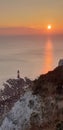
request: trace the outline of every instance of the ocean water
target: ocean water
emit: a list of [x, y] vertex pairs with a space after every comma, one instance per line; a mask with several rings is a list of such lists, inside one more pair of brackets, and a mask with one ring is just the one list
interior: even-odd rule
[[62, 59], [63, 57], [63, 36], [59, 35], [61, 36], [57, 35], [59, 36], [0, 36], [0, 84], [4, 82], [7, 79], [12, 78], [16, 78], [17, 76], [17, 71], [19, 68], [20, 72], [20, 76], [23, 77], [28, 77], [32, 79], [37, 78], [39, 75], [47, 72], [54, 69], [58, 64], [59, 59]]

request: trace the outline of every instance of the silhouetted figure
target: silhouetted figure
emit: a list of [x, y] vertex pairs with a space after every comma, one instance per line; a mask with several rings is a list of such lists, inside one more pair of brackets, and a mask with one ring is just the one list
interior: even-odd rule
[[17, 77], [19, 80], [20, 76], [20, 71], [18, 69], [17, 73]]

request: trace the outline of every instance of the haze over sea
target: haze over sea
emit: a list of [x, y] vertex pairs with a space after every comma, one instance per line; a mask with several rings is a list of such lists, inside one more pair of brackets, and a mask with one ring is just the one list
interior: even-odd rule
[[17, 76], [17, 71], [19, 68], [21, 77], [28, 77], [32, 79], [36, 78], [41, 74], [48, 72], [50, 70], [51, 70], [57, 66], [58, 64], [59, 59], [63, 58], [63, 37], [62, 35], [54, 36], [48, 36], [42, 35], [44, 36], [0, 36], [0, 84], [2, 83], [7, 79], [12, 78], [16, 78]]

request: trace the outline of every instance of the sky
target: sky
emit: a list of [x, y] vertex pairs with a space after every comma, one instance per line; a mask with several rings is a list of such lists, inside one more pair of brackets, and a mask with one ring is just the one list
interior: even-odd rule
[[46, 34], [47, 29], [47, 25], [50, 24], [51, 24], [52, 28], [51, 30], [54, 34], [55, 32], [62, 33], [63, 33], [63, 0], [0, 0], [0, 35], [1, 33], [4, 34], [6, 33], [13, 34], [17, 31], [17, 33], [22, 34], [23, 31], [23, 34], [30, 33], [40, 33], [45, 32]]

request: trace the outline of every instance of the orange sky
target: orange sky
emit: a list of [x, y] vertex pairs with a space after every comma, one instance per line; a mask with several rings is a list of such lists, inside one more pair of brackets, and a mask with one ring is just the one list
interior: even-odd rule
[[[1, 36], [3, 34], [32, 34], [38, 33], [39, 34], [46, 33], [44, 34], [49, 33], [54, 33], [52, 34], [59, 33], [63, 33], [63, 1], [61, 0], [32, 0], [33, 1], [27, 0], [14, 0], [16, 1], [10, 0], [3, 0], [1, 1], [0, 2], [0, 32]], [[48, 24], [51, 24], [52, 25], [52, 29], [48, 32], [47, 27]]]

